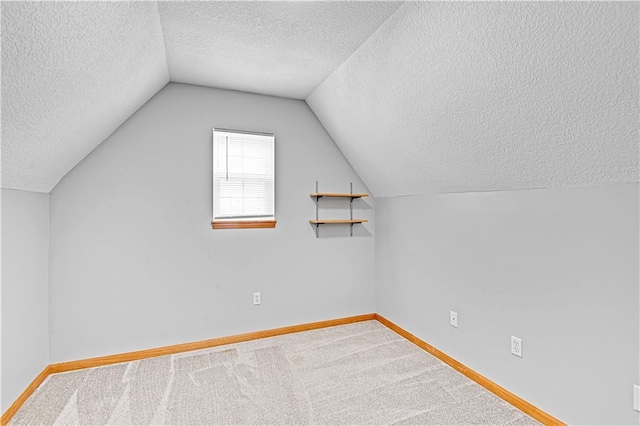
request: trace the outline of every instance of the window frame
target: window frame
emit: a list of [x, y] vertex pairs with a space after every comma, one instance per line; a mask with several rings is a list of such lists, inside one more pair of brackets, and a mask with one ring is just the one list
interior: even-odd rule
[[[214, 127], [212, 131], [212, 222], [211, 220], [212, 229], [244, 229], [267, 228], [275, 228], [277, 222], [275, 218], [276, 216], [276, 178], [275, 174], [276, 162], [276, 139], [273, 133], [249, 131]], [[241, 218], [215, 218], [216, 191], [215, 176], [215, 136], [216, 132], [222, 132], [273, 137], [273, 143], [272, 149], [273, 155], [273, 185], [272, 189], [273, 209], [273, 215], [265, 218], [253, 216], [249, 216]]]

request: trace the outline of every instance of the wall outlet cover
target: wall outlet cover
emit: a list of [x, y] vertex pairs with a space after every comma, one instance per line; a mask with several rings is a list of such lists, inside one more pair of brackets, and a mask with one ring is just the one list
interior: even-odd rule
[[254, 293], [253, 294], [253, 305], [260, 305], [261, 303], [261, 294], [260, 292], [256, 292]]
[[518, 338], [514, 336], [511, 336], [511, 353], [516, 356], [522, 358], [523, 354], [523, 352], [522, 339]]
[[453, 311], [450, 311], [450, 325], [456, 328], [458, 327], [458, 313]]

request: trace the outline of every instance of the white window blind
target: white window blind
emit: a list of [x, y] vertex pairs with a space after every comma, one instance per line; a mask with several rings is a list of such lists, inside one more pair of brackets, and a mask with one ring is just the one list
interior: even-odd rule
[[260, 219], [267, 220], [274, 219], [275, 190], [274, 173], [274, 158], [275, 138], [273, 134], [263, 134], [221, 129], [213, 129], [213, 220], [251, 220]]

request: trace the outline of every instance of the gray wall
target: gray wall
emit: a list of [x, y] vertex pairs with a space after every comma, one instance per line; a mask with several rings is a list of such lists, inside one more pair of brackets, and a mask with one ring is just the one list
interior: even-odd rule
[[[377, 312], [473, 369], [535, 405], [571, 424], [638, 424], [639, 417], [632, 404], [632, 386], [639, 376], [638, 305], [638, 184], [612, 186], [477, 193], [464, 193], [376, 199], [376, 256]], [[520, 359], [510, 354], [510, 335], [523, 338], [524, 357]], [[458, 311], [459, 329], [449, 326], [449, 310]]]
[[[372, 221], [355, 229], [356, 237], [350, 238], [348, 227], [322, 228], [319, 240], [308, 220], [315, 217], [315, 204], [308, 195], [315, 190], [315, 181], [319, 179], [321, 191], [348, 191], [350, 181], [354, 183], [354, 191], [368, 191], [306, 104], [300, 101], [172, 83], [164, 88], [63, 179], [51, 193], [51, 331], [50, 362], [56, 362], [161, 346], [256, 330], [373, 312], [375, 307], [374, 276], [373, 199], [356, 201], [357, 214]], [[269, 132], [276, 134], [276, 218], [278, 222], [276, 229], [212, 230], [210, 226], [212, 211], [211, 179], [212, 127]], [[324, 200], [326, 217], [348, 217], [348, 204]], [[252, 292], [262, 291], [262, 306], [252, 307]]]
[[1, 189], [2, 258], [1, 347], [1, 374], [2, 378], [0, 411], [4, 412], [48, 364], [49, 336], [48, 318], [49, 308], [48, 302], [49, 228], [49, 194], [38, 193]]

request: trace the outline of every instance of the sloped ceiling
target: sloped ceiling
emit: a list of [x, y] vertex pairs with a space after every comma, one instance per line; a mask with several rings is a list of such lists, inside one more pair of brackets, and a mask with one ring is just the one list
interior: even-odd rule
[[638, 181], [638, 78], [638, 3], [576, 2], [407, 2], [306, 100], [375, 196], [595, 185]]
[[401, 4], [396, 2], [247, 2], [160, 2], [159, 7], [167, 54], [169, 69], [172, 81], [299, 99], [304, 99], [373, 33]]
[[638, 3], [456, 2], [311, 2], [2, 2], [2, 187], [46, 192], [169, 80], [295, 98], [305, 98], [375, 196], [446, 192], [592, 185], [638, 181]]
[[169, 81], [180, 82], [303, 99], [324, 80], [398, 8], [398, 2], [108, 2], [2, 2], [2, 187], [43, 192], [49, 192], [63, 176]]
[[161, 29], [156, 4], [143, 2], [2, 2], [2, 187], [43, 192], [49, 192], [62, 177], [169, 81]]

